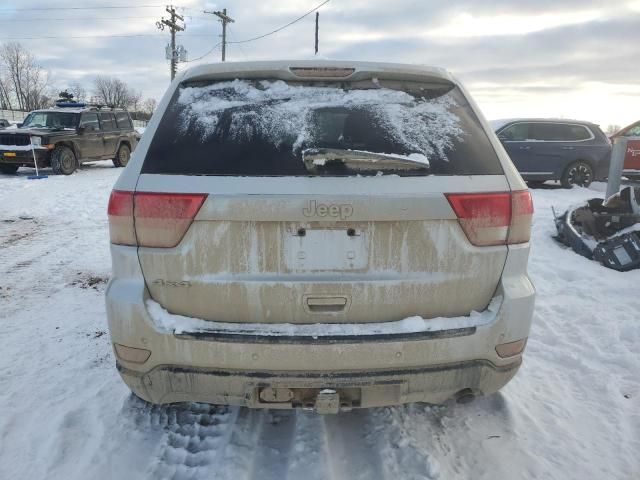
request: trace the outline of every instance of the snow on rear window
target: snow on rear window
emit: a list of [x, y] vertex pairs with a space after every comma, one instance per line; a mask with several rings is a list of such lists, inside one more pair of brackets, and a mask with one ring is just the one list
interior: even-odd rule
[[387, 88], [350, 90], [335, 87], [290, 85], [282, 81], [259, 81], [236, 80], [203, 86], [187, 87], [181, 90], [177, 102], [182, 108], [180, 115], [180, 128], [183, 134], [194, 129], [204, 141], [216, 133], [223, 113], [228, 110], [232, 111], [228, 134], [229, 138], [239, 141], [250, 141], [256, 136], [269, 141], [276, 146], [289, 142], [295, 152], [304, 146], [318, 146], [315, 132], [314, 111], [330, 108], [359, 109], [368, 111], [372, 119], [409, 152], [422, 154], [428, 159], [434, 154], [446, 161], [448, 152], [454, 148], [454, 140], [463, 141], [464, 132], [460, 125], [460, 118], [451, 111], [456, 105], [454, 100], [446, 94], [434, 99], [417, 98], [406, 92]]
[[[503, 174], [502, 167], [482, 125], [462, 92], [454, 86], [396, 82], [360, 88], [348, 82], [324, 83], [291, 83], [270, 79], [244, 80], [182, 84], [174, 93], [153, 136], [143, 164], [142, 173], [192, 175], [263, 176], [351, 176], [398, 175], [402, 176]], [[316, 156], [314, 161], [304, 160], [310, 153]], [[383, 162], [385, 155], [392, 156], [394, 161]], [[412, 167], [409, 162], [403, 164], [402, 159], [412, 160], [416, 166]]]

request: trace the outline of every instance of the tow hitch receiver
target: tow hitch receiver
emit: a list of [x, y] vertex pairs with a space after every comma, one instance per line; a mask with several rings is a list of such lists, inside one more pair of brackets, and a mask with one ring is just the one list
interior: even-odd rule
[[359, 387], [351, 387], [340, 389], [321, 387], [289, 387], [277, 385], [273, 386], [257, 387], [258, 400], [257, 406], [274, 409], [281, 408], [301, 408], [307, 411], [313, 411], [319, 414], [334, 414], [349, 411], [360, 404], [361, 392]]
[[315, 411], [319, 414], [335, 414], [339, 413], [340, 407], [340, 401], [339, 394], [335, 390], [329, 389], [325, 389], [319, 392], [316, 398], [315, 405]]

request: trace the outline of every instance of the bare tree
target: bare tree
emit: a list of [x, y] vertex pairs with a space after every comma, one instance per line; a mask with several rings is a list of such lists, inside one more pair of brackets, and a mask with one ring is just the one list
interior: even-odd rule
[[129, 101], [128, 105], [134, 114], [134, 119], [137, 119], [137, 114], [142, 98], [142, 92], [140, 91], [130, 90]]
[[606, 129], [606, 133], [607, 135], [611, 135], [618, 132], [622, 127], [620, 125], [614, 124], [609, 124]]
[[143, 102], [142, 107], [142, 111], [150, 116], [151, 116], [157, 107], [157, 101], [153, 98], [148, 98]]
[[68, 90], [74, 97], [75, 101], [83, 102], [87, 99], [87, 95], [86, 90], [78, 81], [73, 81], [75, 82], [70, 83]]
[[43, 67], [36, 62], [34, 56], [19, 43], [15, 42], [11, 42], [0, 46], [0, 62], [2, 69], [6, 71], [6, 77], [10, 86], [11, 95], [15, 100], [15, 105], [18, 109], [28, 111], [41, 107], [43, 103], [48, 82], [49, 73]]
[[141, 94], [132, 90], [125, 82], [115, 77], [97, 76], [94, 80], [94, 94], [97, 101], [104, 104], [118, 108], [126, 108], [140, 101]]
[[11, 87], [10, 81], [4, 72], [0, 71], [0, 109], [6, 110], [12, 108]]
[[45, 92], [40, 94], [36, 99], [34, 97], [32, 107], [28, 110], [33, 110], [46, 108], [51, 107], [54, 103], [54, 98], [49, 92]]

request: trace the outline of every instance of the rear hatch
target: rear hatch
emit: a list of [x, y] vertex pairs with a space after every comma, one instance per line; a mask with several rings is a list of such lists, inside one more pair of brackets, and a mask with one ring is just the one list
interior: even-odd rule
[[177, 89], [156, 131], [145, 158], [135, 195], [135, 229], [140, 263], [151, 297], [171, 313], [221, 322], [285, 323], [348, 323], [394, 321], [418, 314], [424, 318], [465, 315], [487, 306], [495, 292], [505, 263], [512, 198], [499, 161], [478, 119], [459, 89], [447, 81], [426, 83], [372, 78], [355, 82], [290, 82], [266, 79], [186, 82]]

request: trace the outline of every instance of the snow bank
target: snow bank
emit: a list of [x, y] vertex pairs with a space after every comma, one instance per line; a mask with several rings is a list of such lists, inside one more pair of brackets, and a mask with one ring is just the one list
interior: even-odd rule
[[150, 299], [146, 301], [147, 309], [156, 326], [162, 330], [178, 334], [185, 333], [222, 333], [263, 336], [298, 336], [318, 338], [327, 336], [382, 335], [407, 334], [465, 328], [487, 324], [494, 320], [502, 303], [502, 296], [494, 297], [485, 311], [481, 312], [471, 312], [470, 316], [452, 317], [441, 317], [430, 319], [414, 316], [399, 321], [375, 323], [344, 323], [286, 324], [245, 323], [239, 329], [239, 324], [222, 322], [214, 322], [171, 314], [156, 302]]
[[254, 132], [278, 145], [291, 138], [294, 150], [313, 141], [310, 125], [313, 110], [330, 107], [363, 108], [371, 112], [376, 120], [395, 138], [404, 146], [427, 157], [436, 153], [443, 159], [447, 159], [446, 150], [453, 148], [453, 139], [461, 139], [464, 133], [460, 126], [460, 118], [451, 111], [456, 105], [452, 97], [447, 94], [433, 100], [417, 99], [406, 92], [384, 88], [349, 90], [338, 88], [289, 85], [283, 81], [269, 81], [251, 82], [243, 79], [196, 87], [188, 87], [181, 90], [178, 100], [181, 109], [181, 130], [185, 132], [194, 129], [205, 139], [214, 134], [223, 111], [233, 109], [229, 136], [239, 140], [251, 138]]

